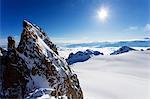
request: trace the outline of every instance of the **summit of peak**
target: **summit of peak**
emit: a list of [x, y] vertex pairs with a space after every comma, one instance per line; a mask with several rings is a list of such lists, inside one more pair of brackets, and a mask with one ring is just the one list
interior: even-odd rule
[[25, 28], [30, 27], [29, 30], [32, 26], [33, 27], [41, 32], [44, 32], [38, 25], [34, 24], [31, 22], [27, 20], [23, 20], [23, 27]]
[[24, 45], [30, 45], [35, 44], [37, 46], [36, 44], [38, 43], [39, 45], [44, 46], [46, 45], [48, 49], [54, 50], [53, 51], [57, 54], [58, 54], [56, 45], [52, 43], [46, 34], [40, 27], [35, 24], [33, 24], [30, 22], [26, 20], [24, 20], [23, 23], [23, 28], [24, 28], [22, 33], [21, 38], [19, 45], [19, 49], [22, 49], [21, 53], [23, 50], [24, 49], [26, 49], [26, 46]]
[[23, 20], [23, 27], [25, 27], [29, 25], [30, 25], [31, 27], [32, 23], [26, 20]]

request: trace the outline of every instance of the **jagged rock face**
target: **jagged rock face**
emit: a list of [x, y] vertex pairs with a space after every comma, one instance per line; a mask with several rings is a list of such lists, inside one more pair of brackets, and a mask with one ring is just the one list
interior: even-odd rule
[[[57, 54], [58, 54], [57, 48], [56, 45], [55, 45], [50, 41], [48, 37], [42, 29], [36, 25], [34, 25], [26, 21], [26, 20], [23, 21], [23, 25], [24, 29], [23, 32], [21, 36], [21, 40], [19, 45], [21, 46], [18, 46], [19, 49], [22, 53], [22, 50], [25, 50], [23, 48], [26, 42], [29, 38], [32, 38], [33, 40], [37, 40], [37, 36], [38, 37], [44, 41], [44, 44], [45, 42], [47, 46], [51, 49]], [[32, 33], [29, 32], [29, 30], [32, 31]], [[35, 30], [33, 31], [31, 30], [33, 29]], [[36, 34], [33, 33], [34, 32], [36, 32]], [[32, 36], [29, 35], [31, 34]], [[32, 27], [34, 26], [34, 28]]]
[[[58, 98], [65, 97], [69, 99], [82, 99], [83, 97], [82, 91], [80, 87], [78, 79], [76, 74], [73, 74], [71, 70], [64, 59], [59, 56], [57, 50], [56, 45], [53, 44], [49, 39], [41, 28], [26, 21], [23, 21], [23, 31], [21, 35], [21, 39], [19, 44], [17, 48], [15, 48], [14, 41], [10, 36], [8, 39], [9, 44], [7, 55], [6, 70], [3, 75], [9, 75], [9, 77], [4, 77], [4, 84], [5, 84], [4, 88], [5, 90], [8, 94], [7, 96], [11, 98], [16, 98], [21, 97], [23, 98], [28, 97], [31, 92], [37, 89], [44, 88], [49, 88], [49, 93], [47, 93], [51, 96], [54, 96]], [[10, 93], [8, 92], [12, 91], [15, 93]], [[21, 95], [16, 94], [16, 93], [20, 93]]]

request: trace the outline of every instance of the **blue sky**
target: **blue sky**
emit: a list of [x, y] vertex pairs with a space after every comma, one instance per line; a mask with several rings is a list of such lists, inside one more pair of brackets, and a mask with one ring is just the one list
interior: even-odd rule
[[[150, 36], [150, 0], [1, 0], [1, 4], [0, 29], [0, 39], [5, 38], [10, 35], [14, 36], [19, 38], [21, 34], [22, 30], [22, 20], [26, 19], [40, 26], [48, 34], [50, 38], [56, 42], [77, 42], [100, 41], [112, 41], [116, 40], [137, 39], [142, 38]], [[104, 23], [98, 16], [97, 12], [101, 7], [107, 8], [108, 16]]]

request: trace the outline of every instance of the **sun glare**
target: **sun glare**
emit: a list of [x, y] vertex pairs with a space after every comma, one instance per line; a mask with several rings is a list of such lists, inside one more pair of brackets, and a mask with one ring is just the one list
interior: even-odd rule
[[97, 13], [99, 18], [103, 21], [107, 19], [106, 18], [108, 17], [108, 10], [104, 8], [101, 8]]

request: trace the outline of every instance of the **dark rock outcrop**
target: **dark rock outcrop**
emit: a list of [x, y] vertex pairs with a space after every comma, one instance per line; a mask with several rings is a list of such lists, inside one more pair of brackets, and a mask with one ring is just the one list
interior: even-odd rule
[[115, 55], [125, 53], [131, 51], [136, 51], [136, 49], [131, 48], [127, 46], [123, 46], [120, 48], [116, 51], [115, 51], [109, 55]]
[[16, 45], [14, 38], [10, 36], [8, 38], [8, 49], [7, 47], [8, 51], [12, 49], [15, 49], [15, 43]]
[[79, 51], [74, 54], [75, 53], [70, 53], [67, 59], [66, 60], [69, 65], [74, 64], [72, 63], [83, 62], [89, 59], [89, 57], [90, 59], [92, 55], [102, 55], [104, 54], [98, 51], [95, 51], [87, 49], [86, 51]]
[[150, 48], [147, 48], [147, 50], [150, 50]]

